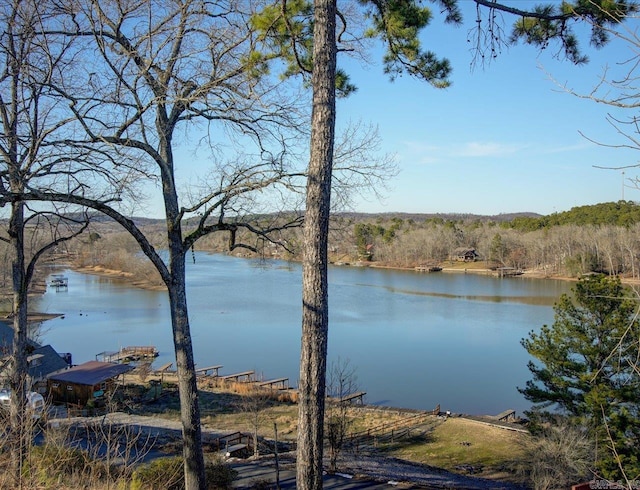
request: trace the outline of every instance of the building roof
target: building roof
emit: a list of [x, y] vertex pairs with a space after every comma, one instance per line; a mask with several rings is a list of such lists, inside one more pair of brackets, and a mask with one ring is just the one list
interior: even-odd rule
[[57, 371], [64, 370], [68, 367], [67, 362], [55, 351], [51, 345], [45, 345], [34, 350], [32, 354], [29, 357], [29, 375], [34, 379], [42, 378]]
[[[32, 340], [28, 340], [29, 353], [28, 360], [28, 374], [33, 382], [39, 380], [50, 374], [68, 368], [67, 363], [55, 350], [52, 346], [48, 345], [42, 346]], [[8, 377], [8, 369], [11, 364], [11, 358], [13, 351], [13, 328], [7, 321], [0, 321], [0, 378], [4, 378]]]
[[[12, 354], [13, 350], [13, 342], [14, 338], [13, 321], [11, 320], [2, 319], [0, 322], [0, 355], [8, 355]], [[34, 341], [30, 339], [27, 340], [29, 346], [36, 347], [36, 348], [41, 346]]]
[[49, 376], [49, 380], [92, 386], [116, 377], [134, 369], [134, 367], [126, 364], [119, 364], [96, 361], [89, 361], [79, 365], [60, 373]]
[[476, 249], [471, 247], [459, 247], [454, 250], [454, 253], [459, 255], [466, 254], [477, 254]]

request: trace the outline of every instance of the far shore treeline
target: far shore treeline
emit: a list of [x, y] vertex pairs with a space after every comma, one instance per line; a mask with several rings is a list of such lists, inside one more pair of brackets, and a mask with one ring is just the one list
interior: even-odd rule
[[[541, 277], [575, 278], [587, 273], [598, 272], [619, 276], [626, 281], [640, 281], [640, 205], [632, 201], [619, 201], [579, 207], [545, 216], [532, 213], [517, 213], [486, 216], [471, 214], [433, 214], [399, 213], [372, 214], [344, 212], [333, 215], [329, 241], [330, 259], [334, 263], [406, 268], [421, 266], [463, 267], [468, 269], [510, 267]], [[65, 262], [74, 267], [97, 267], [125, 272], [130, 281], [148, 287], [160, 286], [161, 282], [154, 268], [139, 253], [138, 245], [116, 223], [97, 215], [90, 228], [78, 238], [57, 248], [51, 258]], [[259, 241], [238, 231], [236, 241], [246, 240], [248, 245], [258, 250], [257, 254], [241, 248], [233, 252], [237, 255], [264, 258], [276, 258], [295, 261], [300, 259], [301, 228], [282, 230], [275, 242]], [[134, 218], [145, 230], [158, 250], [165, 246], [163, 221], [146, 218]], [[227, 253], [228, 238], [225, 233], [217, 233], [204, 238], [197, 243], [196, 250]], [[3, 242], [1, 282], [4, 288], [10, 287], [10, 253]], [[455, 255], [461, 248], [474, 250], [477, 255], [475, 262], [460, 264]], [[270, 221], [290, 218], [291, 213], [287, 216], [265, 215], [263, 219]]]

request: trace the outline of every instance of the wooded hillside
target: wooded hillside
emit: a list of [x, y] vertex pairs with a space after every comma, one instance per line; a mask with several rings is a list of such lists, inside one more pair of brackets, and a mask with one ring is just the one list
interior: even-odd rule
[[547, 216], [516, 216], [509, 220], [498, 220], [493, 217], [466, 219], [447, 218], [442, 216], [403, 220], [398, 217], [373, 217], [361, 220], [353, 226], [354, 241], [359, 257], [393, 266], [410, 267], [420, 264], [437, 264], [452, 258], [452, 252], [461, 247], [475, 249], [481, 259], [488, 261], [491, 266], [533, 270], [549, 276], [575, 276], [594, 271], [621, 275], [639, 280], [640, 230], [640, 205], [631, 201], [618, 202], [576, 207], [568, 211]]
[[[404, 213], [372, 214], [344, 213], [333, 216], [330, 244], [331, 261], [341, 263], [369, 262], [373, 265], [410, 268], [420, 265], [441, 265], [452, 259], [455, 250], [462, 247], [474, 249], [487, 267], [512, 267], [549, 276], [575, 277], [593, 271], [618, 274], [628, 279], [640, 280], [640, 205], [630, 200], [573, 208], [569, 211], [542, 216], [531, 213], [516, 213], [509, 215], [485, 216], [470, 214], [412, 214]], [[137, 244], [113, 222], [102, 220], [93, 224], [90, 230], [58, 252], [69, 257], [78, 266], [99, 266], [131, 273], [131, 279], [154, 283], [155, 272], [147, 260], [140, 256]], [[289, 229], [281, 233], [278, 243], [250, 242], [260, 250], [259, 257], [299, 260], [301, 229]], [[226, 252], [228, 243], [225, 234], [217, 233], [199, 241], [197, 250]], [[160, 220], [146, 220], [143, 226], [158, 250], [165, 246]], [[10, 276], [9, 257], [5, 250], [0, 256], [2, 273], [0, 280], [8, 284]], [[233, 253], [245, 256], [257, 256], [244, 249]], [[239, 234], [238, 239], [250, 239]], [[265, 215], [264, 220], [275, 219]]]

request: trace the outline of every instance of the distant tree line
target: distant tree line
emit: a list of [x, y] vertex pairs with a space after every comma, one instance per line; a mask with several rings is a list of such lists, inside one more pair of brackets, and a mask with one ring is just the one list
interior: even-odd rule
[[616, 202], [611, 202], [575, 207], [567, 211], [540, 217], [518, 217], [503, 224], [503, 226], [523, 231], [534, 231], [540, 229], [546, 229], [557, 226], [570, 225], [613, 225], [623, 227], [632, 226], [640, 221], [640, 205], [632, 201], [621, 200]]
[[346, 254], [362, 252], [364, 238], [371, 252], [370, 260], [390, 266], [411, 267], [425, 263], [438, 263], [450, 260], [455, 249], [461, 247], [474, 248], [488, 266], [534, 270], [549, 276], [563, 276], [576, 277], [587, 272], [601, 272], [636, 279], [640, 279], [640, 205], [630, 201], [622, 201], [573, 208], [569, 211], [540, 217], [516, 217], [511, 220], [499, 222], [491, 218], [451, 219], [432, 217], [422, 220], [413, 218], [405, 220], [389, 216], [368, 217], [354, 225], [352, 242], [333, 242], [335, 252]]
[[[373, 264], [406, 268], [424, 264], [442, 264], [452, 259], [453, 253], [459, 247], [475, 249], [485, 267], [510, 267], [538, 272], [549, 277], [577, 277], [588, 272], [598, 272], [640, 280], [640, 205], [630, 201], [574, 207], [568, 211], [547, 216], [529, 217], [516, 216], [511, 219], [498, 221], [495, 217], [465, 216], [421, 216], [354, 214], [333, 216], [329, 239], [330, 257], [333, 262], [351, 263], [357, 261], [369, 261]], [[64, 249], [72, 251], [77, 266], [102, 266], [134, 273], [134, 277], [148, 277], [149, 269], [142, 259], [136, 259], [137, 245], [132, 239], [106, 223], [92, 225], [97, 231], [97, 239], [80, 238]], [[268, 259], [300, 260], [301, 229], [288, 229], [281, 232], [275, 242], [286, 243], [286, 250], [275, 243], [254, 239], [257, 252], [237, 251], [238, 255]], [[214, 252], [228, 252], [228, 244], [224, 235], [212, 235], [202, 239], [193, 249]], [[158, 249], [163, 249], [164, 236], [152, 220], [143, 225], [150, 239]], [[0, 260], [9, 261], [9, 253], [0, 251]], [[536, 222], [544, 225], [522, 226], [523, 221]], [[246, 237], [239, 232], [239, 239], [250, 240]]]

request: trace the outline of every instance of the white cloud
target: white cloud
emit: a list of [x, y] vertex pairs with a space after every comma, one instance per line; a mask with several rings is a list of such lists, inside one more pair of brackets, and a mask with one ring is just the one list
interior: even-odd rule
[[512, 155], [522, 150], [527, 148], [527, 145], [508, 144], [492, 142], [470, 142], [459, 146], [451, 151], [451, 156], [470, 157], [482, 157], [493, 156], [495, 157]]
[[445, 161], [449, 161], [453, 158], [500, 157], [512, 155], [520, 151], [528, 148], [528, 145], [507, 144], [492, 142], [470, 142], [461, 144], [455, 143], [445, 146], [439, 146], [413, 141], [408, 141], [404, 143], [406, 149], [404, 153], [411, 160], [423, 164], [431, 164]]
[[593, 143], [585, 140], [568, 145], [550, 146], [542, 144], [518, 143], [486, 142], [472, 141], [464, 143], [452, 143], [448, 145], [435, 145], [417, 141], [407, 141], [403, 142], [405, 149], [401, 153], [405, 159], [423, 165], [429, 165], [451, 160], [453, 158], [464, 158], [509, 157], [525, 151], [531, 156], [535, 154], [557, 154], [585, 150], [593, 147]]
[[541, 149], [540, 153], [547, 154], [553, 154], [584, 150], [589, 149], [593, 149], [595, 144], [586, 140], [572, 145], [543, 148]]

